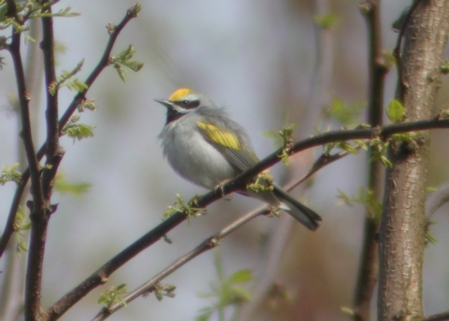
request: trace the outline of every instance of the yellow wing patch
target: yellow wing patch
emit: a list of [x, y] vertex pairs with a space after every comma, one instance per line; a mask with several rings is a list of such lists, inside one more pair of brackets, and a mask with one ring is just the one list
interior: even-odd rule
[[207, 136], [210, 139], [214, 142], [227, 148], [238, 150], [242, 150], [243, 146], [237, 137], [232, 133], [224, 129], [218, 127], [209, 123], [198, 121], [197, 124], [198, 126]]
[[181, 88], [177, 90], [169, 97], [170, 102], [171, 101], [175, 101], [179, 100], [183, 97], [193, 92], [193, 91], [187, 88]]

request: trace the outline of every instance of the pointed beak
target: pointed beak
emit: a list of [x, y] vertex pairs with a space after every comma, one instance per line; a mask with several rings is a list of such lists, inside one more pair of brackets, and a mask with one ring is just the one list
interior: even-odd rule
[[173, 104], [168, 100], [163, 100], [155, 99], [155, 101], [161, 104], [167, 108], [172, 108], [173, 106]]

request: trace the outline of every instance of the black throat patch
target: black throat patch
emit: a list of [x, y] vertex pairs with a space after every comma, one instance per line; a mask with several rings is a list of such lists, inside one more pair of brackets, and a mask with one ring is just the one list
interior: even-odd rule
[[176, 110], [176, 109], [172, 107], [167, 109], [166, 118], [166, 125], [180, 118], [185, 115], [185, 113], [181, 113]]

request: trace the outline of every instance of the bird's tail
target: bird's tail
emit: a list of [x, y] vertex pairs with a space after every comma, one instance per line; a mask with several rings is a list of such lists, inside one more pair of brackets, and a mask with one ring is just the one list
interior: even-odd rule
[[311, 230], [316, 230], [319, 226], [318, 222], [322, 220], [320, 216], [315, 212], [298, 201], [277, 185], [273, 184], [273, 192], [274, 196], [278, 199], [280, 203], [279, 208], [283, 209], [306, 227]]

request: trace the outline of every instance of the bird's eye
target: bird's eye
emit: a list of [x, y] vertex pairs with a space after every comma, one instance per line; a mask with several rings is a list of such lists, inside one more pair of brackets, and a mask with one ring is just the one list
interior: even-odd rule
[[200, 101], [199, 100], [195, 100], [189, 101], [190, 100], [185, 100], [181, 102], [183, 103], [182, 104], [184, 108], [188, 109], [192, 109], [198, 107], [200, 105]]

